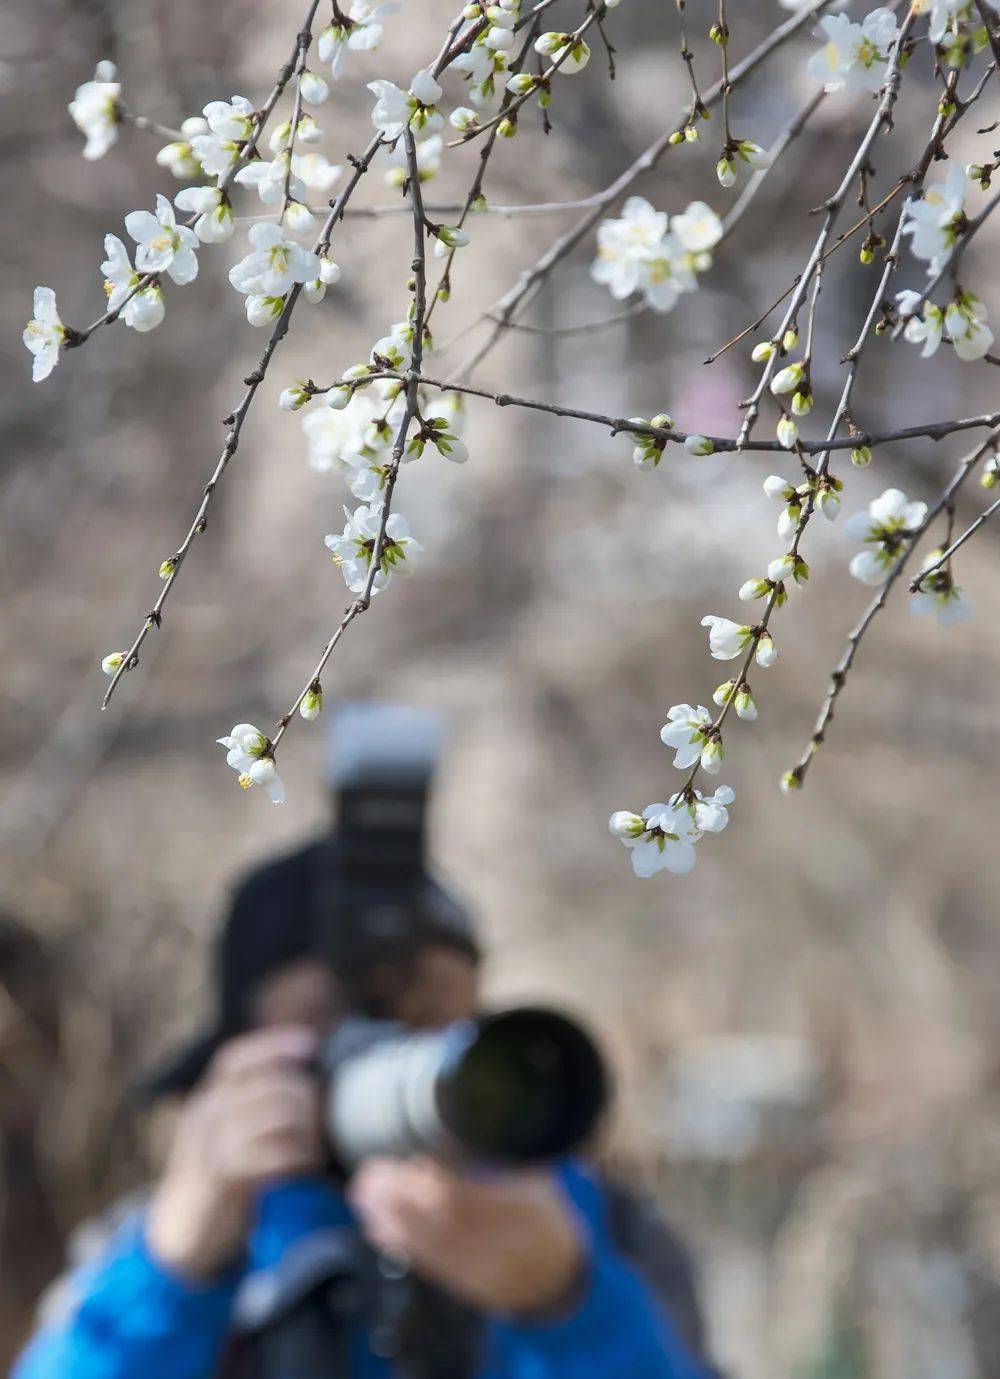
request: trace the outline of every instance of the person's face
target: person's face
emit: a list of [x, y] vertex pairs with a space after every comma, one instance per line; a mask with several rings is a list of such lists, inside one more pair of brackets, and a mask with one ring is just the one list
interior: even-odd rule
[[[385, 973], [386, 981], [378, 983], [385, 995], [386, 1017], [401, 1021], [414, 1028], [435, 1028], [474, 1014], [480, 1001], [477, 966], [465, 955], [448, 947], [428, 946], [420, 951], [404, 972], [398, 969]], [[289, 964], [263, 979], [251, 1003], [251, 1022], [256, 1029], [289, 1024], [306, 1024], [325, 1037], [349, 1009], [335, 978], [321, 959], [306, 957]]]
[[344, 1012], [343, 1003], [336, 981], [324, 963], [319, 958], [305, 957], [288, 964], [270, 974], [259, 983], [250, 1003], [250, 1022], [253, 1028], [266, 1028], [283, 1025], [305, 1025], [315, 1029], [320, 1036], [328, 1034]]

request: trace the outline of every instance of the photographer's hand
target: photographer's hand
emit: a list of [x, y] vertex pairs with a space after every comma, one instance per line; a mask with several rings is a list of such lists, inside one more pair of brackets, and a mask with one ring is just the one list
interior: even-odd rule
[[234, 1039], [220, 1049], [201, 1084], [184, 1106], [164, 1174], [154, 1193], [147, 1218], [146, 1239], [151, 1252], [164, 1265], [194, 1280], [209, 1278], [237, 1258], [246, 1238], [254, 1189], [269, 1179], [316, 1171], [323, 1159], [317, 1085], [304, 1066], [316, 1049], [317, 1035], [303, 1026], [268, 1028]]
[[457, 1176], [434, 1161], [373, 1159], [363, 1165], [352, 1180], [349, 1196], [369, 1241], [385, 1254], [413, 1265], [420, 1273], [483, 1310], [512, 1313], [552, 1313], [569, 1305], [584, 1267], [585, 1249], [574, 1211], [549, 1172], [531, 1171], [485, 1182]]

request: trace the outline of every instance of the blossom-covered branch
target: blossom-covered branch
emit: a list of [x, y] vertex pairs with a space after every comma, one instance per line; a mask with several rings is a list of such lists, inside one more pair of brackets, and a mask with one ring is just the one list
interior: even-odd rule
[[[687, 94], [671, 123], [600, 191], [573, 200], [501, 205], [487, 195], [496, 161], [557, 121], [563, 82], [616, 77], [615, 0], [579, 0], [559, 29], [544, 30], [552, 0], [469, 5], [429, 47], [437, 55], [402, 85], [381, 75], [370, 80], [373, 134], [363, 152], [328, 161], [317, 116], [351, 63], [369, 60], [398, 4], [353, 0], [313, 36], [320, 5], [313, 0], [267, 98], [257, 105], [244, 96], [208, 101], [202, 113], [163, 123], [131, 109], [115, 70], [103, 62], [69, 107], [93, 160], [111, 150], [123, 124], [168, 141], [156, 154], [157, 165], [186, 185], [123, 221], [133, 249], [112, 233], [105, 239], [106, 310], [82, 330], [63, 324], [53, 290], [39, 286], [25, 338], [38, 382], [100, 327], [118, 320], [141, 335], [163, 324], [169, 283], [184, 290], [199, 276], [201, 257], [245, 229], [250, 244], [228, 271], [251, 326], [266, 328], [267, 339], [228, 418], [225, 440], [180, 546], [159, 565], [162, 588], [127, 650], [104, 656], [108, 702], [156, 626], [239, 445], [292, 320], [336, 287], [342, 268], [329, 256], [337, 226], [348, 216], [410, 218], [410, 247], [379, 259], [380, 275], [396, 273], [408, 310], [353, 361], [334, 357], [324, 376], [281, 380], [278, 405], [300, 416], [310, 466], [342, 475], [355, 501], [325, 543], [352, 596], [307, 679], [270, 734], [243, 722], [220, 740], [243, 788], [257, 786], [277, 804], [285, 798], [277, 754], [292, 723], [318, 717], [331, 659], [348, 628], [396, 576], [412, 570], [422, 549], [395, 503], [402, 466], [434, 456], [459, 464], [467, 458], [465, 406], [469, 397], [627, 435], [638, 471], [668, 470], [673, 447], [695, 457], [716, 453], [787, 455], [796, 473], [765, 478], [764, 494], [780, 503], [780, 552], [737, 595], [759, 609], [752, 622], [705, 614], [710, 655], [736, 667], [711, 696], [716, 708], [674, 703], [660, 732], [683, 782], [640, 813], [616, 811], [610, 829], [629, 849], [636, 874], [690, 870], [700, 839], [727, 826], [733, 790], [703, 784], [720, 769], [733, 719], [752, 723], [759, 711], [750, 679], [776, 663], [775, 616], [810, 576], [802, 541], [815, 513], [837, 520], [849, 475], [887, 447], [987, 428], [991, 434], [929, 508], [892, 487], [844, 524], [845, 537], [862, 543], [848, 567], [855, 578], [880, 590], [848, 640], [806, 755], [782, 780], [785, 790], [800, 786], [862, 641], [933, 518], [948, 513], [946, 539], [913, 580], [913, 611], [934, 610], [945, 624], [967, 615], [970, 605], [953, 577], [952, 557], [1000, 507], [993, 503], [953, 541], [954, 496], [984, 455], [983, 485], [999, 483], [1000, 410], [958, 417], [933, 412], [922, 422], [893, 404], [881, 424], [861, 424], [854, 396], [871, 340], [881, 336], [895, 366], [915, 343], [926, 361], [946, 342], [961, 365], [996, 362], [986, 303], [970, 288], [965, 254], [1000, 199], [965, 210], [972, 188], [987, 189], [1000, 161], [952, 165], [943, 180], [929, 181], [933, 165], [950, 157], [952, 131], [996, 80], [1000, 35], [995, 9], [981, 0], [918, 0], [875, 8], [856, 19], [828, 0], [803, 4], [740, 58], [741, 15], [727, 0], [716, 0], [699, 34], [684, 0], [676, 3]], [[759, 370], [737, 435], [705, 434], [668, 415], [622, 416], [473, 384], [472, 374], [510, 330], [557, 335], [591, 332], [638, 314], [689, 310], [719, 254], [735, 259], [743, 214], [770, 185], [768, 170], [787, 149], [813, 132], [813, 115], [833, 98], [864, 111], [857, 142], [827, 200], [803, 264], [783, 293], [705, 361], [710, 362], [757, 333], [780, 307], [779, 324], [751, 348]], [[450, 324], [475, 274], [480, 216], [560, 215], [581, 212], [471, 325]], [[811, 45], [802, 62], [813, 87], [765, 148], [748, 128], [740, 94], [744, 81], [800, 36]], [[617, 306], [580, 325], [530, 325], [522, 313], [579, 247], [593, 242], [591, 276]], [[633, 191], [638, 178], [707, 139], [717, 111], [712, 188], [682, 209], [661, 209]], [[826, 289], [830, 259], [853, 243], [861, 269], [878, 262], [857, 337], [845, 354], [833, 341]], [[929, 134], [916, 161], [879, 178], [873, 156], [892, 126], [905, 86], [907, 102], [927, 108]], [[422, 191], [455, 146], [475, 142], [479, 155], [457, 198], [436, 204]], [[835, 405], [812, 435], [813, 381], [834, 349], [844, 372]], [[923, 286], [888, 295], [906, 247], [927, 272]], [[395, 205], [357, 195], [378, 165], [401, 199]], [[444, 369], [441, 356], [474, 329], [484, 335], [465, 362]], [[765, 399], [777, 410], [774, 440], [753, 433]], [[444, 318], [456, 333], [439, 349], [430, 330]], [[851, 194], [861, 212], [845, 229], [838, 224]], [[710, 60], [722, 73], [707, 89], [699, 80]], [[595, 34], [607, 62], [589, 62]], [[710, 203], [740, 186], [727, 210]], [[437, 282], [430, 282], [431, 257], [443, 260]], [[933, 299], [947, 277], [948, 300]]]
[[[812, 735], [798, 763], [786, 776], [790, 788], [801, 788], [813, 757], [826, 740], [827, 731], [861, 643], [875, 618], [885, 606], [893, 586], [905, 571], [922, 537], [941, 513], [951, 507], [960, 489], [986, 456], [995, 453], [1000, 433], [996, 433], [964, 459], [948, 485], [933, 505], [914, 505], [907, 514], [905, 504], [900, 504], [897, 490], [889, 490], [862, 518], [863, 539], [879, 541], [884, 549], [889, 535], [890, 551], [884, 551], [886, 572], [880, 588], [849, 635], [843, 653], [831, 674], [829, 686]], [[962, 542], [961, 538], [925, 569], [927, 574], [939, 569]], [[911, 591], [919, 594], [922, 575], [911, 584]], [[889, 525], [894, 518], [897, 524], [890, 530], [899, 536], [892, 541]], [[972, 526], [965, 537], [986, 518], [985, 513]], [[946, 601], [953, 606], [959, 605], [955, 597]]]

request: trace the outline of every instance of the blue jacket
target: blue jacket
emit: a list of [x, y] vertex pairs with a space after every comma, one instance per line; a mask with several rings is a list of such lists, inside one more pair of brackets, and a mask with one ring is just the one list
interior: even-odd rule
[[[70, 1293], [63, 1315], [44, 1324], [15, 1366], [10, 1379], [212, 1379], [224, 1352], [236, 1287], [248, 1272], [269, 1268], [290, 1244], [311, 1232], [351, 1222], [345, 1200], [325, 1182], [302, 1180], [271, 1188], [262, 1196], [244, 1267], [210, 1284], [199, 1287], [166, 1271], [146, 1248], [141, 1217], [132, 1218], [119, 1232], [102, 1258], [70, 1278]], [[590, 1257], [587, 1289], [571, 1314], [561, 1321], [537, 1323], [498, 1315], [487, 1318], [478, 1379], [704, 1379], [709, 1373], [689, 1356], [676, 1328], [641, 1279], [616, 1252], [609, 1238], [603, 1192], [593, 1177], [576, 1165], [559, 1168], [558, 1177], [585, 1224]], [[351, 1379], [391, 1379], [390, 1364], [372, 1353], [360, 1328], [350, 1337]]]

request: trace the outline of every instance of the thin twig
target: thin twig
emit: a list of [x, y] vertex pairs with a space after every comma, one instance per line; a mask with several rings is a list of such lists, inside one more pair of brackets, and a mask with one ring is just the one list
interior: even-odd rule
[[906, 324], [913, 316], [921, 313], [925, 304], [947, 273], [951, 273], [952, 279], [956, 279], [960, 261], [972, 239], [1000, 204], [1000, 190], [998, 190], [978, 215], [967, 223], [950, 255], [937, 272], [926, 285], [906, 313], [902, 314], [893, 332], [894, 340], [905, 328]]
[[723, 239], [730, 234], [755, 198], [762, 184], [772, 170], [774, 165], [790, 144], [797, 139], [825, 98], [826, 92], [821, 88], [793, 117], [779, 134], [769, 149], [768, 165], [756, 170], [743, 189], [739, 197], [723, 220]]
[[412, 324], [413, 334], [410, 366], [405, 376], [405, 402], [391, 457], [386, 469], [379, 528], [372, 550], [368, 575], [362, 592], [347, 608], [338, 626], [328, 641], [316, 666], [290, 708], [279, 720], [271, 740], [272, 753], [276, 750], [293, 716], [310, 690], [319, 684], [325, 667], [338, 643], [351, 623], [370, 606], [376, 578], [380, 570], [393, 494], [411, 423], [418, 412], [419, 384], [426, 316], [426, 218], [423, 209], [415, 143], [411, 127], [403, 130], [409, 175], [408, 180], [413, 219], [414, 251], [412, 264], [414, 300]]
[[[941, 512], [953, 505], [956, 494], [984, 456], [995, 447], [1000, 435], [998, 430], [981, 446], [964, 459], [950, 482], [939, 498], [928, 510], [923, 520], [913, 533], [899, 559], [849, 635], [843, 652], [831, 675], [829, 685], [812, 735], [798, 763], [789, 774], [797, 786], [801, 786], [814, 756], [825, 740], [829, 724], [833, 720], [838, 699], [843, 690], [860, 645], [872, 622], [885, 605], [892, 588], [907, 566], [921, 538]], [[993, 506], [1000, 507], [1000, 500]]]
[[545, 89], [553, 77], [570, 55], [574, 44], [583, 37], [590, 27], [599, 21], [607, 11], [603, 0], [598, 0], [581, 24], [570, 35], [570, 40], [560, 49], [550, 65], [543, 72], [534, 85], [519, 96], [515, 96], [488, 120], [471, 127], [459, 138], [449, 142], [449, 147], [457, 147], [470, 142], [496, 126], [505, 118], [515, 118], [521, 107], [536, 94], [538, 89]]
[[[951, 542], [936, 560], [921, 571], [919, 576], [912, 581], [911, 590], [916, 593], [928, 578], [949, 562], [954, 553], [962, 546], [984, 525], [992, 519], [1000, 509], [1000, 499], [997, 499], [976, 518], [962, 533], [958, 538]], [[979, 457], [989, 448], [989, 444], [979, 452]]]
[[[744, 452], [788, 455], [789, 451], [777, 441], [752, 440], [741, 448], [737, 437], [716, 436], [637, 423], [634, 419], [569, 407], [543, 400], [526, 398], [463, 383], [457, 380], [441, 380], [421, 375], [417, 382], [422, 386], [479, 397], [501, 407], [509, 406], [547, 413], [557, 417], [586, 421], [608, 429], [612, 435], [623, 433], [652, 437], [665, 442], [681, 443], [695, 435], [711, 442], [714, 450], [719, 453]], [[1000, 409], [987, 414], [919, 424], [886, 432], [863, 431], [855, 427], [847, 437], [797, 441], [797, 446], [804, 454], [819, 455], [866, 445], [873, 448], [902, 441], [925, 439], [939, 441], [956, 432], [1000, 425]], [[877, 294], [859, 338], [846, 358], [857, 362], [862, 345], [877, 318], [879, 298]], [[365, 384], [382, 378], [405, 382], [407, 375], [388, 370], [374, 370], [362, 379]], [[332, 387], [347, 384], [358, 386], [358, 380], [339, 379], [335, 384], [313, 388], [315, 394], [325, 393]], [[849, 389], [835, 412], [837, 424], [844, 418], [850, 397]], [[880, 289], [887, 277], [887, 272], [880, 281]]]
[[[186, 536], [172, 557], [170, 572], [152, 608], [108, 686], [101, 707], [106, 709], [122, 677], [138, 665], [140, 649], [152, 628], [161, 626], [163, 607], [177, 579], [181, 567], [196, 537], [204, 531], [209, 507], [217, 487], [238, 447], [244, 421], [276, 349], [287, 332], [292, 314], [301, 293], [301, 285], [295, 284], [290, 291], [256, 367], [244, 380], [246, 390], [238, 405], [225, 420], [228, 430], [225, 443], [212, 475], [202, 491], [202, 497]], [[381, 135], [375, 135], [362, 156], [354, 160], [354, 174], [331, 210], [317, 244], [317, 252], [326, 252], [333, 227], [340, 217], [344, 205], [370, 164], [382, 142]]]
[[860, 168], [866, 164], [875, 139], [884, 127], [891, 127], [892, 111], [898, 96], [901, 80], [899, 63], [903, 45], [916, 17], [915, 3], [910, 8], [899, 30], [881, 88], [882, 92], [877, 109], [838, 187], [824, 204], [824, 220], [806, 264], [802, 271], [782, 321], [772, 340], [775, 348], [764, 363], [757, 385], [745, 405], [746, 409], [739, 439], [742, 448], [749, 440], [760, 409], [760, 403], [780, 354], [782, 337], [793, 324], [813, 276], [817, 271], [845, 198]]
[[[587, 213], [570, 229], [556, 239], [532, 266], [521, 274], [517, 283], [485, 312], [475, 324], [492, 319], [493, 328], [485, 340], [460, 369], [461, 377], [468, 377], [496, 345], [505, 332], [507, 324], [534, 296], [552, 271], [581, 241], [601, 217], [606, 207], [619, 198], [644, 173], [654, 168], [671, 144], [672, 135], [684, 129], [686, 120], [683, 116], [680, 121], [669, 127], [618, 177], [595, 197]], [[775, 29], [740, 63], [730, 71], [730, 85], [734, 88], [833, 1], [813, 0], [812, 4], [796, 13]], [[721, 98], [721, 85], [717, 84], [702, 97], [707, 109]]]
[[[307, 47], [311, 39], [311, 31], [320, 0], [311, 0], [304, 19], [296, 36], [295, 45], [289, 58], [279, 71], [276, 81], [264, 104], [252, 117], [252, 130], [236, 158], [223, 175], [217, 179], [217, 188], [224, 196], [237, 174], [256, 152], [256, 144], [274, 108], [287, 86], [294, 72], [303, 44]], [[67, 328], [64, 349], [78, 348], [89, 340], [96, 330], [117, 320], [126, 306], [136, 295], [158, 279], [158, 274], [141, 274], [128, 293], [113, 310], [107, 310], [83, 329]], [[182, 223], [190, 227], [198, 217], [198, 212], [192, 212]]]

